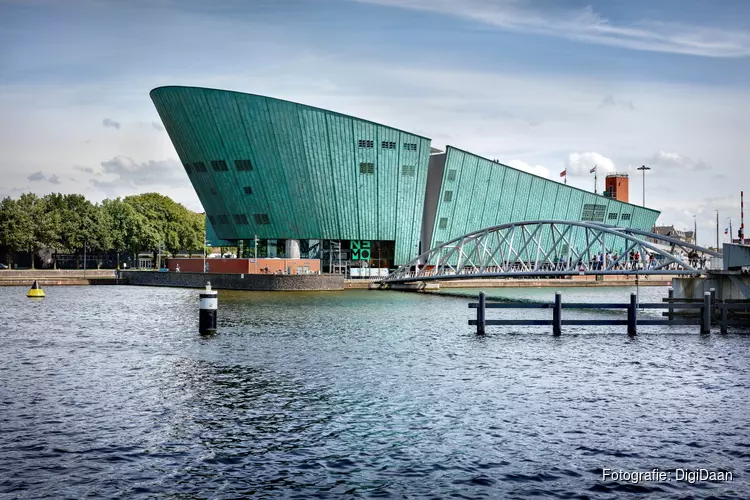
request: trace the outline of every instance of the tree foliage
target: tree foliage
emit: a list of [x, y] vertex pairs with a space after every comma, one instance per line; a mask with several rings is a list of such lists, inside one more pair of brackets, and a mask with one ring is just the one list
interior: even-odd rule
[[80, 255], [86, 250], [90, 252], [117, 252], [118, 264], [120, 253], [128, 251], [134, 256], [142, 252], [156, 252], [160, 247], [163, 253], [174, 254], [181, 251], [195, 252], [202, 248], [205, 222], [203, 215], [193, 212], [166, 196], [156, 193], [148, 193], [124, 198], [106, 199], [98, 204], [93, 204], [82, 195], [53, 193], [41, 198], [31, 193], [24, 193], [18, 199], [6, 198], [0, 201], [0, 248], [4, 249], [9, 257], [14, 253], [28, 252], [33, 254], [42, 249], [50, 250], [54, 253], [66, 253]]

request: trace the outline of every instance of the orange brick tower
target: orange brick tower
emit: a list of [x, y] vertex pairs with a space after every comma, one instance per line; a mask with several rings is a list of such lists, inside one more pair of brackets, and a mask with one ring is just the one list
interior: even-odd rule
[[611, 173], [606, 176], [605, 183], [605, 196], [624, 202], [629, 202], [629, 183], [628, 174], [622, 173]]

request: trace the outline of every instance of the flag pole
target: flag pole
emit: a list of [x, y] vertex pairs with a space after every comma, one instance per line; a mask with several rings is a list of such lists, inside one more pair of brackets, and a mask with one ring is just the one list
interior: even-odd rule
[[596, 165], [594, 165], [594, 194], [596, 194], [596, 190], [597, 186], [596, 185], [598, 184], [596, 180], [596, 177], [598, 173], [598, 168], [597, 170]]

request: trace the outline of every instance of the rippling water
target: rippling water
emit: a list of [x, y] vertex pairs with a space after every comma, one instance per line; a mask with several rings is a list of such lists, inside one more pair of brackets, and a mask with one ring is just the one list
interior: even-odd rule
[[[43, 301], [28, 300], [22, 288], [0, 286], [0, 496], [10, 498], [155, 497], [188, 498], [384, 496], [494, 498], [613, 498], [623, 496], [749, 498], [750, 486], [750, 336], [739, 334], [699, 336], [696, 327], [649, 329], [631, 340], [621, 327], [602, 329], [568, 328], [556, 339], [547, 327], [519, 329], [492, 327], [479, 339], [466, 323], [472, 315], [465, 298], [391, 292], [267, 293], [220, 291], [220, 334], [209, 338], [197, 335], [197, 290], [123, 287], [50, 287]], [[603, 468], [630, 470], [703, 468], [733, 472], [734, 482], [653, 482], [637, 484], [601, 480]], [[627, 299], [624, 289], [577, 289], [564, 291], [564, 300]], [[554, 289], [504, 290], [491, 293], [548, 301]], [[658, 300], [664, 288], [641, 288], [642, 300]], [[567, 312], [581, 317], [602, 312]], [[495, 309], [490, 315], [513, 314]]]

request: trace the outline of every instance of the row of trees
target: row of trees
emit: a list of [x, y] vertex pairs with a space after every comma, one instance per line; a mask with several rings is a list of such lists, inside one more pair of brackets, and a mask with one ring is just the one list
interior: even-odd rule
[[0, 245], [7, 253], [10, 266], [13, 253], [31, 252], [31, 263], [34, 268], [34, 255], [41, 250], [47, 250], [55, 254], [61, 253], [76, 254], [76, 266], [85, 246], [88, 252], [116, 252], [118, 268], [121, 253], [128, 252], [134, 257], [143, 252], [156, 252], [159, 247], [172, 254], [182, 251], [198, 252], [203, 250], [205, 221], [203, 215], [193, 212], [166, 196], [155, 193], [150, 193], [106, 200], [95, 204], [78, 194], [50, 194], [40, 198], [32, 193], [24, 193], [18, 199], [6, 198], [0, 202]]

